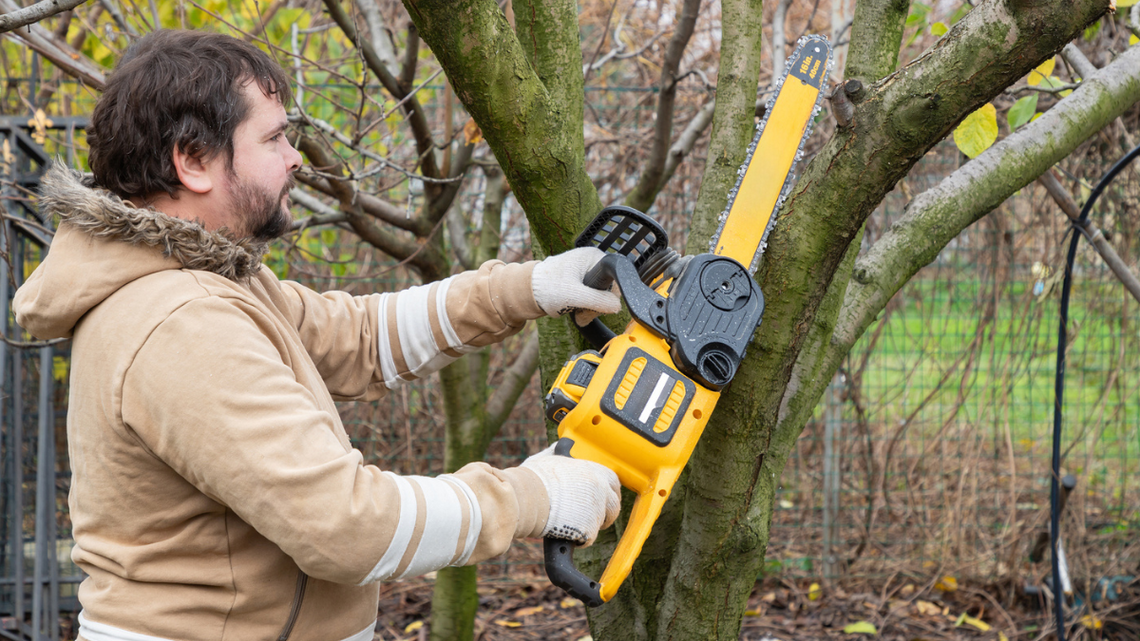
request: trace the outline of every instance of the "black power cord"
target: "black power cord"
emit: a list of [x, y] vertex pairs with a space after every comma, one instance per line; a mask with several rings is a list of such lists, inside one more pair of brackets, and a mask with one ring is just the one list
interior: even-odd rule
[[1082, 208], [1079, 218], [1072, 225], [1083, 233], [1074, 233], [1069, 248], [1066, 261], [1060, 306], [1060, 321], [1055, 382], [1055, 398], [1053, 430], [1050, 505], [1051, 509], [1050, 530], [1050, 543], [1055, 611], [1058, 641], [1065, 641], [1064, 594], [1060, 579], [1060, 565], [1058, 551], [1060, 516], [1059, 502], [1060, 492], [1059, 483], [1060, 475], [1061, 441], [1065, 359], [1067, 344], [1067, 325], [1073, 266], [1079, 239], [1086, 230], [1090, 211], [1093, 205], [1107, 186], [1126, 166], [1140, 154], [1140, 145], [1116, 162], [1097, 184]]

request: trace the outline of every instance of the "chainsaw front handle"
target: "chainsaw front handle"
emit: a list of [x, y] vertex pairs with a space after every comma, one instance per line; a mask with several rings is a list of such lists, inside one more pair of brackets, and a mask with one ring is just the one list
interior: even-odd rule
[[[573, 561], [574, 550], [578, 544], [568, 540], [544, 537], [544, 564], [548, 578], [555, 585], [590, 607], [597, 607], [603, 603], [600, 584], [579, 571]], [[554, 450], [555, 455], [570, 457], [570, 450], [574, 441], [562, 437], [557, 443]]]

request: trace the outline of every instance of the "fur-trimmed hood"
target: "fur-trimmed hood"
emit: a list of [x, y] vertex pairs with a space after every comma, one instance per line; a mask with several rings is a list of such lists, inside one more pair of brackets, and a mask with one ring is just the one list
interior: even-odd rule
[[40, 205], [43, 214], [60, 216], [60, 225], [46, 258], [17, 293], [14, 303], [19, 324], [41, 339], [69, 336], [81, 316], [126, 284], [154, 272], [171, 269], [188, 269], [212, 272], [235, 282], [248, 281], [260, 268], [267, 243], [249, 240], [236, 240], [225, 233], [208, 231], [196, 223], [172, 217], [155, 210], [137, 208], [109, 192], [85, 185], [79, 174], [58, 163], [43, 178]]

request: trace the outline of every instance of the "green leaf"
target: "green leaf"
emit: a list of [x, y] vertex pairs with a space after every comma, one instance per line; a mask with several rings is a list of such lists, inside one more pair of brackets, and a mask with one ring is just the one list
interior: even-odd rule
[[920, 2], [913, 2], [905, 24], [906, 27], [914, 27], [924, 23], [930, 12], [931, 8], [930, 6]]
[[1095, 23], [1084, 29], [1083, 36], [1084, 40], [1088, 41], [1092, 41], [1096, 37], [1100, 30], [1101, 26], [1100, 20]]
[[862, 634], [877, 635], [878, 633], [877, 628], [872, 623], [865, 621], [860, 621], [858, 622], [849, 624], [843, 628], [843, 632], [846, 634]]
[[950, 19], [950, 24], [955, 24], [968, 14], [973, 7], [968, 3], [963, 3], [955, 12]]
[[1030, 121], [1036, 111], [1039, 96], [1037, 92], [1016, 101], [1014, 105], [1008, 111], [1007, 117], [1009, 128], [1011, 132]]
[[990, 147], [997, 139], [998, 129], [996, 119], [996, 109], [992, 104], [988, 103], [965, 118], [953, 132], [953, 139], [958, 148], [970, 158], [974, 158]]
[[930, 25], [930, 30], [933, 35], [940, 37], [947, 33], [949, 29], [945, 23], [941, 22], [936, 22]]

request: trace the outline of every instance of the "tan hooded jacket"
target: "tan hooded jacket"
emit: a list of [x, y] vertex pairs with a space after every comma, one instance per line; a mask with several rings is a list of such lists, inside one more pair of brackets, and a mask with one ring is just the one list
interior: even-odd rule
[[73, 337], [67, 428], [73, 477], [69, 499], [75, 542], [72, 558], [89, 576], [80, 586], [84, 637], [91, 641], [127, 638], [186, 640], [318, 640], [371, 639], [379, 602], [376, 581], [424, 573], [448, 565], [471, 564], [503, 553], [515, 537], [539, 535], [550, 510], [544, 487], [534, 472], [473, 464], [442, 478], [401, 477], [366, 464], [348, 440], [333, 400], [377, 398], [402, 381], [429, 374], [467, 351], [507, 337], [543, 314], [530, 293], [533, 264], [509, 265], [496, 261], [437, 283], [392, 294], [353, 297], [339, 291], [319, 294], [259, 267], [264, 245], [237, 241], [152, 210], [136, 209], [104, 191], [88, 189], [68, 170], [54, 170], [45, 180], [41, 208], [62, 218], [48, 255], [14, 297], [17, 321], [37, 338]]

